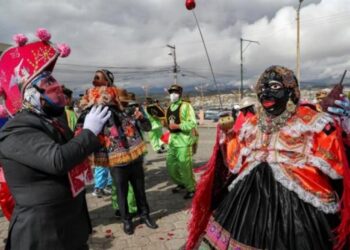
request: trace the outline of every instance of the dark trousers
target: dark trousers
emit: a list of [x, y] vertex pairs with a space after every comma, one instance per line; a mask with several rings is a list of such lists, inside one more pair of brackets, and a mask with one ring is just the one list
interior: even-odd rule
[[144, 179], [143, 159], [139, 159], [125, 166], [111, 168], [110, 171], [115, 184], [116, 185], [118, 198], [117, 200], [120, 211], [121, 217], [124, 220], [130, 220], [131, 216], [129, 212], [127, 200], [128, 188], [128, 182], [130, 181], [134, 191], [138, 212], [141, 216], [145, 216], [149, 214], [149, 208], [146, 197]]

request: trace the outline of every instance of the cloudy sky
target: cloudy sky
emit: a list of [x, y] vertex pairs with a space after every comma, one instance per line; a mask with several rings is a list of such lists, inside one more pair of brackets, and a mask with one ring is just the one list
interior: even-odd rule
[[[193, 14], [185, 8], [185, 0], [30, 0], [0, 0], [0, 42], [11, 43], [12, 35], [16, 33], [23, 33], [33, 39], [36, 28], [45, 27], [52, 33], [52, 42], [66, 42], [71, 46], [72, 52], [68, 58], [60, 59], [55, 70], [57, 78], [74, 89], [83, 89], [89, 87], [95, 70], [102, 67], [109, 69], [116, 74], [117, 84], [126, 87], [139, 87], [146, 86], [152, 93], [152, 88], [169, 86], [173, 81], [173, 59], [167, 44], [176, 46], [177, 62], [180, 68], [179, 82], [184, 85], [193, 85], [214, 86], [209, 66]], [[219, 85], [231, 86], [237, 90], [240, 82], [240, 38], [258, 41], [259, 44], [244, 42], [244, 85], [249, 86], [254, 84], [260, 73], [268, 66], [274, 64], [284, 65], [294, 70], [296, 62], [296, 10], [299, 0], [196, 0], [197, 5], [195, 11], [208, 49], [216, 79]], [[303, 0], [301, 11], [301, 85], [310, 86], [312, 82], [324, 83], [337, 81], [345, 69], [350, 70], [350, 7], [349, 0]], [[346, 82], [350, 83], [350, 73]]]

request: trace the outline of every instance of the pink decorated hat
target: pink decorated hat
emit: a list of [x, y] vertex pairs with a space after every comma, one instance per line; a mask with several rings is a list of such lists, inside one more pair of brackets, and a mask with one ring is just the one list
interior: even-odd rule
[[53, 71], [58, 56], [65, 57], [69, 55], [70, 51], [69, 47], [65, 44], [55, 45], [50, 42], [51, 34], [45, 29], [39, 28], [36, 33], [37, 37], [41, 40], [27, 43], [28, 39], [22, 34], [18, 34], [13, 37], [17, 45], [6, 50], [0, 57], [0, 93], [5, 100], [6, 107], [11, 114], [16, 113], [21, 107], [23, 93], [25, 89], [37, 75], [44, 71]]

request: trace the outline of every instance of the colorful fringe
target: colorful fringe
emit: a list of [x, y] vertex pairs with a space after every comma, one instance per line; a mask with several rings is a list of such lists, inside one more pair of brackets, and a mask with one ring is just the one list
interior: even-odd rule
[[123, 152], [116, 152], [114, 151], [109, 153], [107, 152], [97, 152], [92, 156], [90, 158], [92, 165], [108, 167], [117, 167], [123, 165], [125, 165], [137, 159], [141, 156], [145, 154], [147, 151], [146, 143], [142, 142], [141, 143]]
[[189, 235], [187, 240], [185, 250], [191, 250], [195, 248], [201, 236], [204, 232], [206, 228], [209, 221], [210, 216], [212, 212], [212, 192], [215, 174], [217, 157], [220, 153], [219, 138], [218, 136], [219, 134], [217, 129], [216, 142], [213, 151], [212, 155], [208, 163], [206, 163], [204, 168], [209, 168], [202, 176], [196, 187], [196, 192], [194, 198], [192, 202], [191, 217], [188, 224], [188, 229]]
[[[340, 250], [344, 249], [345, 246], [350, 247], [350, 240], [349, 242], [350, 234], [350, 171], [349, 166], [347, 161], [342, 162], [344, 163], [343, 170], [344, 168], [343, 177], [343, 190], [342, 197], [340, 203], [340, 209], [341, 221], [339, 225], [336, 229], [335, 231], [337, 235], [336, 239], [337, 241], [335, 246], [334, 247], [335, 250]], [[341, 150], [345, 153], [345, 149], [344, 145], [340, 144], [339, 143], [340, 147], [339, 150]], [[342, 133], [339, 129], [337, 130], [339, 138], [343, 137], [342, 136]]]

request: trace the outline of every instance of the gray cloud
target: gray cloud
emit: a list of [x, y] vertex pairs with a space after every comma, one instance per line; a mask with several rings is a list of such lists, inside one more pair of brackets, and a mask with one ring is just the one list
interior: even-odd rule
[[[17, 0], [0, 0], [0, 22], [2, 26], [0, 30], [0, 42], [11, 42], [12, 35], [16, 33], [24, 33], [32, 37], [37, 27], [44, 27], [50, 30], [53, 42], [67, 42], [72, 48], [71, 56], [58, 62], [56, 75], [61, 81], [75, 88], [88, 88], [95, 69], [103, 66], [111, 69], [117, 76], [118, 84], [126, 87], [133, 86], [148, 86], [167, 87], [172, 81], [172, 58], [168, 55], [169, 49], [165, 44], [175, 44], [178, 62], [181, 70], [179, 80], [183, 85], [204, 83], [212, 86], [212, 80], [201, 40], [192, 13], [186, 10], [183, 0], [143, 0], [136, 1], [114, 0], [62, 0], [58, 1], [48, 0], [35, 0], [31, 1]], [[244, 65], [245, 85], [252, 85], [260, 73], [270, 64], [282, 64], [294, 69], [295, 65], [296, 26], [295, 20], [297, 0], [278, 1], [274, 0], [229, 0], [211, 1], [197, 0], [196, 14], [199, 20], [210, 55], [217, 80], [221, 84], [227, 84], [237, 88], [240, 78], [240, 37], [259, 41], [260, 45], [252, 44], [244, 51]], [[349, 53], [350, 28], [349, 21], [350, 7], [347, 0], [305, 0], [302, 5], [301, 14], [301, 31], [302, 81], [332, 79], [336, 80], [345, 68], [350, 69]], [[244, 47], [249, 44], [245, 42]]]

